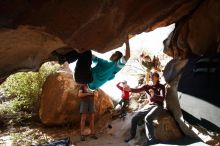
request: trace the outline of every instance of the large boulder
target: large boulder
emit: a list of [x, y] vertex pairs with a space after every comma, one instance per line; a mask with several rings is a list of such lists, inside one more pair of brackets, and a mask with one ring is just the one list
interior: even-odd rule
[[[154, 134], [156, 139], [163, 141], [168, 141], [178, 139], [182, 137], [183, 136], [181, 131], [178, 125], [174, 119], [171, 115], [167, 110], [163, 110], [163, 111], [157, 114], [157, 115], [152, 122], [154, 123]], [[131, 125], [131, 120], [135, 114], [136, 113], [128, 113], [125, 119], [126, 120], [118, 119], [114, 120], [111, 124], [112, 127], [109, 131], [108, 129], [108, 134], [113, 135], [116, 137], [122, 137], [126, 138], [129, 136]], [[144, 124], [137, 127], [137, 133], [135, 139], [134, 139], [128, 143], [132, 146], [135, 145], [140, 144], [146, 140], [146, 137]]]
[[183, 137], [183, 135], [178, 125], [178, 124], [168, 111], [164, 110], [155, 118], [153, 122], [155, 126], [154, 134], [156, 138], [162, 141], [166, 141], [178, 139], [182, 137]]
[[[43, 86], [42, 93], [40, 99], [40, 108], [39, 112], [40, 118], [43, 124], [48, 125], [61, 125], [67, 123], [72, 123], [79, 124], [80, 122], [80, 115], [79, 110], [80, 100], [78, 96], [77, 95], [79, 88], [79, 86], [74, 82], [73, 77], [71, 73], [66, 71], [59, 71], [49, 76]], [[96, 111], [95, 116], [96, 120], [103, 116], [106, 111], [112, 108], [113, 108], [113, 104], [109, 96], [99, 89], [98, 92], [98, 97], [95, 97], [95, 105]]]

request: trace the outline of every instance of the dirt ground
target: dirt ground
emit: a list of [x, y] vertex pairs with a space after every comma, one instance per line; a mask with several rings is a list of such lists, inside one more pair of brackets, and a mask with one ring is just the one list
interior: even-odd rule
[[[126, 136], [126, 132], [129, 124], [130, 118], [127, 117], [125, 120], [119, 119], [117, 119], [111, 122], [109, 122], [108, 116], [104, 117], [103, 118], [103, 119], [96, 123], [96, 133], [98, 137], [98, 139], [96, 140], [92, 139], [88, 136], [86, 137], [86, 141], [80, 141], [80, 135], [79, 126], [74, 125], [61, 127], [46, 127], [39, 123], [32, 123], [29, 125], [23, 126], [9, 127], [0, 133], [0, 146], [21, 146], [25, 145], [27, 146], [45, 143], [52, 141], [54, 141], [68, 137], [70, 138], [72, 146], [128, 146], [128, 144], [124, 142], [124, 140]], [[90, 132], [89, 128], [88, 127], [85, 131]], [[113, 126], [111, 127], [113, 128], [109, 128], [109, 125]]]

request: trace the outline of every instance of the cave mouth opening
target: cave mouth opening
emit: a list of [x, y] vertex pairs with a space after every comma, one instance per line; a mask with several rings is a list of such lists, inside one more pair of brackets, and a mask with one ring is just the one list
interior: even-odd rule
[[[131, 52], [131, 56], [129, 60], [126, 64], [124, 68], [118, 73], [116, 75], [114, 79], [109, 81], [100, 87], [103, 91], [104, 91], [115, 101], [119, 101], [121, 93], [120, 92], [115, 85], [119, 82], [123, 80], [126, 80], [131, 87], [135, 87], [138, 85], [138, 81], [140, 78], [140, 74], [141, 76], [145, 75], [146, 69], [139, 61], [140, 61], [140, 54], [144, 52], [148, 55], [153, 59], [154, 56], [158, 56], [160, 60], [161, 64], [161, 72], [160, 70], [161, 83], [166, 84], [162, 75], [162, 71], [165, 66], [172, 58], [165, 54], [163, 52], [164, 47], [163, 42], [174, 29], [175, 28], [175, 24], [171, 24], [171, 25], [164, 27], [158, 28], [148, 33], [144, 32], [140, 34], [133, 36], [129, 41]], [[125, 43], [124, 45], [111, 51], [102, 54], [94, 51], [92, 51], [93, 54], [101, 58], [106, 59], [110, 58], [113, 52], [117, 51], [121, 51], [124, 55], [125, 49]], [[70, 64], [70, 68], [73, 72], [75, 69], [76, 62]]]

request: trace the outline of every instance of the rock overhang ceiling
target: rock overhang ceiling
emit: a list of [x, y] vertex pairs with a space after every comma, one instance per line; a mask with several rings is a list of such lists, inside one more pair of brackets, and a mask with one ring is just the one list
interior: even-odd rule
[[127, 35], [130, 34], [134, 35], [143, 32], [147, 32], [162, 26], [166, 26], [176, 22], [176, 28], [165, 42], [165, 48], [164, 52], [174, 57], [180, 57], [185, 58], [191, 53], [202, 54], [208, 52], [216, 52], [216, 47], [219, 43], [220, 25], [219, 19], [220, 3], [218, 0], [177, 0], [169, 0], [165, 1], [161, 0], [138, 0], [96, 0], [92, 1], [86, 0], [83, 1], [79, 0], [72, 1], [72, 0], [17, 0], [12, 1], [11, 0], [0, 1], [0, 75], [2, 79], [15, 72], [25, 70], [37, 70], [42, 63], [52, 59], [50, 53], [55, 50], [60, 48], [71, 47], [76, 49], [80, 52], [90, 49], [103, 53], [118, 47], [123, 44]]

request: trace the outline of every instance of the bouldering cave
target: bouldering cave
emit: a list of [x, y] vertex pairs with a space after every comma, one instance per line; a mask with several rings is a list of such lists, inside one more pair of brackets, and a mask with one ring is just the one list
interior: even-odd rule
[[[49, 61], [58, 61], [51, 53], [55, 51], [61, 54], [69, 53], [73, 49], [80, 53], [90, 50], [103, 53], [113, 50], [123, 45], [128, 34], [131, 38], [143, 32], [149, 32], [161, 27], [167, 26], [171, 24], [175, 24], [175, 28], [164, 41], [164, 48], [163, 52], [173, 58], [168, 63], [163, 71], [163, 75], [168, 85], [167, 90], [167, 110], [170, 112], [164, 111], [157, 120], [164, 121], [162, 125], [159, 123], [155, 131], [156, 137], [167, 144], [171, 141], [186, 136], [200, 141], [204, 144], [215, 145], [220, 145], [220, 47], [220, 0], [123, 0], [33, 0], [0, 0], [0, 83], [2, 83], [12, 74], [23, 71], [38, 71], [42, 64]], [[79, 99], [72, 100], [72, 97], [78, 96], [75, 91], [79, 90], [72, 78], [70, 71], [67, 68], [62, 71], [56, 73], [49, 76], [43, 86], [39, 110], [39, 116], [42, 123], [49, 126], [59, 125], [73, 121], [79, 121], [80, 118], [77, 111]], [[107, 124], [109, 119], [105, 115], [106, 111], [114, 106], [108, 95], [99, 89], [99, 96], [95, 99], [97, 111], [96, 116], [97, 120], [104, 116]], [[109, 130], [110, 134], [123, 137], [128, 130], [121, 125], [127, 125], [118, 119], [111, 123], [116, 126]], [[166, 128], [163, 124], [167, 122], [172, 123]], [[114, 128], [118, 129], [122, 128], [119, 133], [114, 132]], [[127, 121], [131, 120], [133, 114], [129, 114]], [[72, 114], [79, 116], [70, 116]]]

